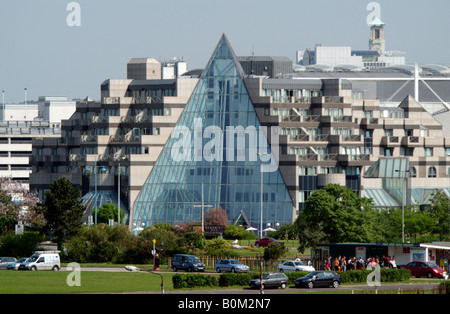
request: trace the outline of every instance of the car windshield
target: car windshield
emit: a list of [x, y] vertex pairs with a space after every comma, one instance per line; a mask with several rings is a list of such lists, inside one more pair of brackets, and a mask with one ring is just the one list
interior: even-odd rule
[[272, 238], [268, 239], [271, 241], [278, 241], [276, 239]]
[[318, 274], [320, 273], [318, 272], [312, 272], [308, 273], [305, 277], [307, 278], [311, 278], [317, 275]]
[[197, 257], [192, 257], [194, 258], [189, 258], [189, 262], [197, 264], [197, 263], [201, 263], [200, 259]]
[[266, 279], [270, 276], [268, 275], [270, 274], [267, 273], [263, 274], [262, 278], [265, 279]]
[[303, 266], [307, 265], [303, 262], [298, 261], [293, 263], [297, 266]]
[[427, 262], [426, 264], [430, 267], [438, 268], [436, 267], [438, 267], [435, 263], [431, 262]]
[[39, 255], [32, 255], [31, 257], [27, 259], [27, 262], [35, 262], [39, 257]]

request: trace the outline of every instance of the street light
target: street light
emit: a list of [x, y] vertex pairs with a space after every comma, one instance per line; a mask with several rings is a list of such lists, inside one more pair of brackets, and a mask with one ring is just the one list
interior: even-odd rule
[[404, 219], [404, 214], [405, 196], [406, 192], [405, 190], [406, 186], [406, 182], [407, 178], [406, 173], [409, 173], [409, 170], [403, 170], [405, 171], [399, 170], [395, 170], [395, 172], [404, 173], [402, 184], [402, 243], [405, 243], [404, 228], [405, 228]]
[[[260, 238], [264, 237], [263, 236], [263, 168], [262, 170], [263, 165], [263, 161], [261, 160], [260, 172], [261, 176], [260, 181], [261, 179], [260, 188]], [[257, 153], [257, 155], [262, 156], [270, 155], [267, 153]]]
[[126, 156], [122, 156], [118, 158], [117, 157], [118, 163], [118, 225], [120, 225], [120, 211], [121, 201], [121, 197], [120, 192], [121, 194], [120, 183], [120, 177], [121, 173], [120, 166], [121, 161], [125, 161], [126, 160]]
[[[95, 156], [95, 163], [94, 167], [95, 183], [95, 215], [94, 224], [97, 224], [97, 188], [97, 168], [101, 166], [98, 166], [97, 165], [97, 156]], [[106, 169], [104, 166], [102, 166], [101, 171], [106, 171]], [[86, 169], [89, 170], [90, 170], [90, 166], [87, 166]]]
[[194, 208], [199, 207], [202, 209], [202, 235], [204, 235], [204, 208], [211, 208], [214, 206], [212, 205], [204, 205], [203, 185], [203, 181], [202, 184], [202, 204], [200, 205], [195, 205], [193, 206]]

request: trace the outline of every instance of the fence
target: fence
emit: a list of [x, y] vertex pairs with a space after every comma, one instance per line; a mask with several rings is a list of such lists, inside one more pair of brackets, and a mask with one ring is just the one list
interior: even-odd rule
[[[241, 256], [237, 257], [217, 256], [199, 256], [199, 260], [206, 265], [206, 270], [210, 271], [214, 271], [214, 266], [217, 261], [221, 259], [232, 259], [237, 260], [243, 264], [249, 266], [249, 271], [260, 271], [260, 259], [263, 257], [257, 256]], [[263, 272], [276, 272], [278, 268], [278, 265], [283, 262], [280, 260], [263, 260]], [[172, 262], [172, 258], [168, 257], [167, 267], [170, 268]]]

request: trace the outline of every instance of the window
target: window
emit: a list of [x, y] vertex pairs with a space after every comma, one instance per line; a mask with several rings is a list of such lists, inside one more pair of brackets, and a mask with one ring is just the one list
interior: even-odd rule
[[437, 177], [437, 175], [436, 168], [434, 167], [429, 167], [428, 172], [428, 176], [429, 178], [433, 178]]
[[425, 155], [426, 157], [430, 157], [433, 156], [433, 148], [429, 147], [426, 147], [425, 150]]
[[411, 167], [410, 170], [410, 177], [414, 178], [417, 177], [417, 171], [415, 167]]

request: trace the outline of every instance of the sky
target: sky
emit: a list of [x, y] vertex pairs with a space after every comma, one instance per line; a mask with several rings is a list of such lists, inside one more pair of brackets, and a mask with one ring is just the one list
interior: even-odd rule
[[[371, 0], [316, 0], [312, 1], [296, 0], [161, 0], [157, 1], [151, 0], [0, 0], [0, 92], [4, 90], [7, 103], [24, 102], [24, 88], [27, 88], [28, 100], [37, 100], [39, 96], [66, 96], [70, 98], [100, 98], [100, 85], [104, 80], [126, 78], [126, 64], [132, 57], [152, 57], [160, 61], [178, 57], [185, 57], [190, 70], [204, 68], [222, 34], [226, 34], [236, 54], [240, 56], [255, 54], [262, 56], [286, 56], [294, 60], [296, 51], [315, 47], [316, 43], [328, 46], [350, 46], [356, 50], [368, 49], [369, 36], [368, 15], [376, 11], [366, 9]], [[385, 23], [386, 50], [406, 52], [406, 63], [450, 64], [449, 16], [450, 0], [378, 0], [380, 17]], [[72, 2], [79, 4], [79, 9], [66, 8]], [[79, 21], [80, 26], [69, 26], [67, 20], [74, 22]]]

